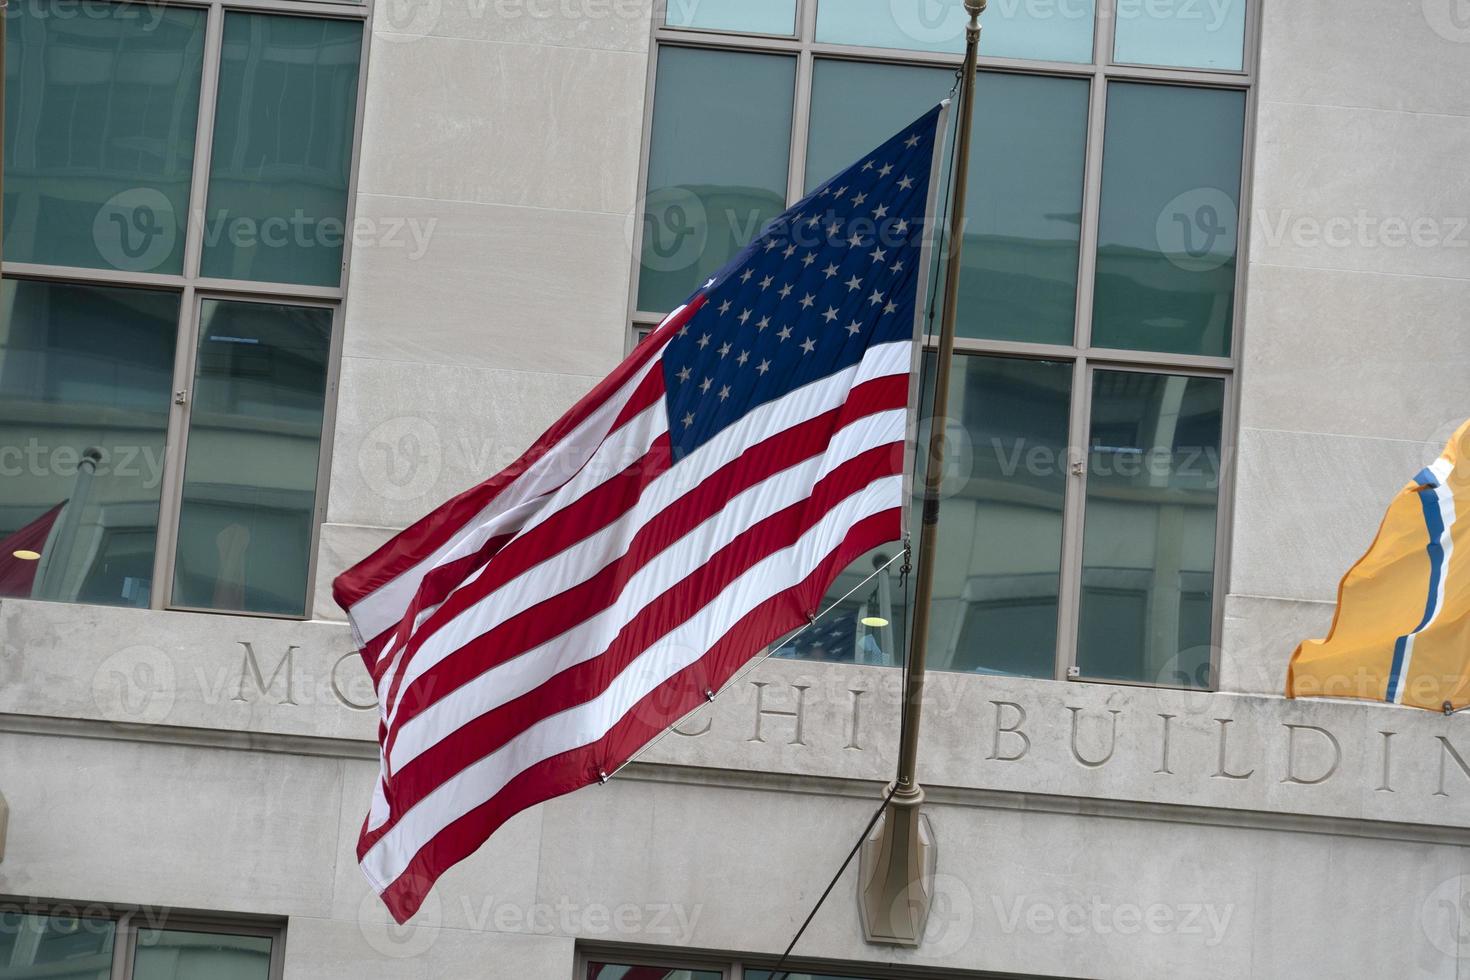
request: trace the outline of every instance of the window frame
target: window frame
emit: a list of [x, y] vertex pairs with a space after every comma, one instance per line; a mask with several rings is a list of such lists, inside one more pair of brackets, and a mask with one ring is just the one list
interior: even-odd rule
[[[155, 289], [179, 296], [180, 305], [164, 452], [149, 609], [302, 621], [314, 619], [315, 589], [321, 530], [326, 518], [342, 354], [345, 303], [349, 282], [361, 155], [368, 66], [375, 4], [367, 0], [159, 0], [162, 7], [205, 10], [206, 24], [188, 208], [185, 218], [183, 267], [178, 274], [5, 261], [0, 266], [0, 277], [41, 281], [59, 285], [95, 285]], [[207, 299], [322, 307], [332, 310], [331, 333], [305, 589], [302, 615], [191, 607], [173, 603], [177, 543], [197, 352], [200, 304]], [[352, 126], [340, 275], [335, 287], [200, 276], [225, 16], [232, 12], [346, 20], [363, 24]], [[119, 7], [118, 0], [104, 0]]]
[[[272, 917], [244, 915], [237, 916], [204, 912], [175, 911], [167, 908], [149, 908], [105, 902], [67, 901], [56, 899], [40, 900], [0, 895], [0, 912], [24, 915], [105, 919], [115, 924], [109, 980], [133, 980], [139, 932], [159, 928], [163, 930], [264, 937], [272, 940], [268, 980], [283, 980], [285, 959], [284, 952], [288, 924], [285, 920]], [[156, 926], [149, 919], [160, 912], [166, 921]]]
[[[1089, 681], [1077, 668], [1087, 457], [1093, 370], [1098, 368], [1221, 377], [1224, 382], [1220, 483], [1218, 499], [1208, 688], [1211, 692], [1220, 688], [1220, 652], [1230, 571], [1241, 369], [1251, 233], [1252, 174], [1255, 155], [1262, 0], [1246, 0], [1242, 64], [1239, 71], [1135, 65], [1114, 60], [1119, 0], [1096, 0], [1091, 64], [988, 56], [982, 34], [978, 64], [981, 71], [1085, 79], [1091, 83], [1084, 156], [1074, 332], [1070, 345], [957, 337], [955, 356], [989, 355], [1067, 361], [1073, 367], [1069, 429], [1067, 498], [1063, 515], [1055, 680]], [[1141, 83], [1241, 91], [1244, 97], [1230, 354], [1226, 357], [1091, 347], [1108, 96], [1113, 83]], [[795, 37], [665, 26], [668, 0], [653, 0], [636, 205], [632, 215], [630, 269], [625, 344], [629, 351], [661, 321], [664, 312], [637, 309], [644, 226], [639, 210], [647, 188], [659, 52], [666, 47], [777, 54], [795, 57], [796, 71], [787, 190], [787, 207], [803, 198], [814, 69], [817, 59], [959, 69], [963, 55], [816, 42], [817, 0], [797, 0]], [[1144, 680], [1122, 681], [1108, 679], [1095, 682], [1138, 687], [1176, 689], [1178, 685]], [[937, 351], [938, 337], [930, 333], [922, 338], [924, 351]]]

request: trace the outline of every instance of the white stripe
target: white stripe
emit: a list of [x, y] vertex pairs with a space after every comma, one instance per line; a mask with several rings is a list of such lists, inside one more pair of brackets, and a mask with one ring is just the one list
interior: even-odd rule
[[[404, 688], [461, 647], [513, 616], [591, 577], [626, 548], [637, 528], [755, 444], [845, 403], [852, 388], [865, 381], [907, 372], [908, 343], [880, 344], [869, 349], [860, 363], [756, 408], [654, 480], [645, 490], [634, 511], [600, 531], [521, 574], [442, 625], [423, 641], [404, 670]], [[546, 507], [547, 514], [559, 511], [577, 500], [569, 487], [557, 493]]]
[[880, 478], [844, 500], [790, 547], [773, 553], [736, 579], [718, 597], [644, 653], [595, 698], [565, 712], [545, 718], [496, 751], [438, 786], [371, 847], [361, 863], [364, 873], [380, 892], [405, 870], [412, 857], [442, 829], [495, 796], [513, 777], [536, 763], [600, 739], [647, 694], [704, 655], [713, 639], [724, 635], [732, 625], [759, 604], [799, 583], [843, 540], [852, 526], [862, 519], [893, 508], [902, 491], [902, 475]]
[[628, 579], [612, 604], [552, 639], [493, 668], [451, 692], [402, 724], [395, 736], [388, 771], [395, 772], [472, 720], [544, 684], [562, 671], [602, 655], [622, 632], [649, 604], [703, 566], [721, 549], [760, 521], [810, 496], [816, 483], [847, 460], [875, 447], [900, 444], [904, 432], [907, 410], [897, 409], [863, 418], [844, 428], [833, 440], [828, 454], [811, 458], [746, 489], [699, 526], [653, 558]]
[[447, 541], [427, 557], [353, 604], [347, 615], [362, 638], [372, 640], [401, 622], [427, 572], [461, 554], [471, 553], [496, 534], [512, 529], [527, 515], [520, 509], [546, 495], [586, 462], [605, 439], [614, 421], [651, 369], [660, 364], [660, 356], [653, 356], [640, 370], [549, 451], [535, 461]]
[[1457, 516], [1452, 488], [1446, 484], [1453, 466], [1446, 458], [1441, 457], [1430, 469], [1440, 481], [1440, 485], [1419, 492], [1434, 494], [1443, 526], [1443, 531], [1439, 542], [1443, 552], [1443, 560], [1439, 569], [1438, 586], [1431, 612], [1422, 626], [1406, 637], [1404, 653], [1395, 686], [1395, 703], [1402, 703], [1405, 693], [1417, 635], [1430, 628], [1444, 609], [1447, 583], [1453, 552], [1453, 530]]

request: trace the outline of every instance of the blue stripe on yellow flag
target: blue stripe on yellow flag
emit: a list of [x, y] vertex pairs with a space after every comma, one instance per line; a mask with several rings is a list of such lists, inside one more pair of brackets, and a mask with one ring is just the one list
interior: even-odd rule
[[1383, 701], [1438, 711], [1470, 705], [1470, 425], [1467, 421], [1452, 438], [1443, 455], [1420, 473], [1395, 497], [1371, 547], [1342, 580], [1333, 624], [1326, 639], [1305, 641], [1293, 654], [1287, 677], [1287, 697], [1323, 696]]

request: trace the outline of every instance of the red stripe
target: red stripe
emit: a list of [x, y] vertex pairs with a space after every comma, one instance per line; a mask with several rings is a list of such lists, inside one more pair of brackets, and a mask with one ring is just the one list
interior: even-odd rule
[[[791, 546], [838, 503], [880, 478], [902, 473], [901, 442], [874, 448], [842, 464], [816, 484], [810, 496], [762, 520], [730, 542], [693, 573], [643, 608], [599, 656], [564, 670], [530, 692], [477, 717], [430, 747], [393, 775], [388, 786], [393, 819], [381, 829], [386, 831], [407, 811], [449, 778], [494, 752], [538, 721], [598, 697], [644, 652], [719, 597], [734, 580], [774, 552]], [[803, 612], [816, 612], [819, 596]]]
[[[668, 508], [650, 518], [628, 544], [626, 552], [593, 577], [510, 618], [469, 641], [415, 681], [396, 708], [395, 725], [400, 726], [419, 711], [485, 671], [530, 649], [603, 610], [614, 600], [628, 578], [658, 554], [713, 516], [739, 493], [826, 449], [838, 428], [878, 412], [904, 407], [908, 393], [908, 378], [890, 375], [855, 387], [844, 405], [783, 431], [742, 453]], [[666, 468], [667, 440], [662, 438], [656, 446], [657, 458], [628, 468], [645, 476], [640, 482], [626, 472], [598, 489], [537, 528], [532, 529], [505, 550], [479, 580], [465, 587], [430, 618], [442, 625], [541, 562], [610, 524], [636, 505], [642, 490]], [[416, 651], [423, 641], [415, 636], [409, 649]], [[429, 621], [418, 632], [429, 631]]]
[[361, 562], [339, 575], [333, 582], [333, 596], [344, 611], [428, 557], [485, 508], [536, 461], [557, 449], [559, 443], [634, 376], [704, 304], [704, 294], [697, 294], [677, 317], [669, 317], [648, 341], [637, 346], [631, 354], [544, 433], [520, 458], [496, 475], [446, 502], [385, 543]]
[[[705, 691], [720, 689], [754, 654], [805, 621], [805, 611], [815, 605], [840, 572], [862, 553], [901, 536], [901, 508], [893, 508], [857, 522], [842, 541], [800, 585], [770, 598], [737, 622], [701, 659], [660, 686], [619, 720], [600, 740], [543, 761], [519, 773], [494, 797], [444, 828], [415, 855], [403, 873], [381, 895], [397, 922], [406, 923], [419, 908], [426, 893], [444, 872], [473, 853], [497, 829], [519, 811], [598, 781], [597, 772], [613, 772], [659, 733], [705, 701]], [[359, 844], [359, 860], [371, 845]]]

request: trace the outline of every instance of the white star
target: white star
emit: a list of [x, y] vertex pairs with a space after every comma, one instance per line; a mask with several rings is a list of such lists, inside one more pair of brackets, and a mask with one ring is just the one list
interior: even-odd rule
[[680, 330], [678, 331], [677, 336], [682, 337], [687, 336], [688, 332], [688, 324], [686, 323], [680, 327]]
[[910, 136], [908, 140], [905, 141], [905, 146], [909, 148], [915, 147], [919, 141], [919, 136], [916, 134]]
[[812, 339], [808, 338], [800, 345], [804, 353], [810, 353], [814, 351], [815, 343]]
[[817, 227], [820, 222], [819, 216], [814, 214], [807, 222], [809, 227]]
[[784, 326], [778, 333], [779, 339], [783, 341], [787, 339], [791, 336], [791, 328], [788, 326]]
[[678, 372], [677, 376], [681, 382], [686, 382], [690, 376], [690, 368], [686, 366]]
[[826, 278], [831, 278], [837, 274], [838, 270], [837, 264], [833, 263], [828, 266], [824, 271]]
[[820, 197], [825, 197], [830, 192], [830, 188], [824, 186], [819, 192], [817, 196]]
[[702, 288], [707, 289], [712, 286], [716, 282], [715, 278], [708, 279]]
[[779, 243], [776, 239], [772, 238], [767, 240], [765, 244], [765, 251], [770, 251], [778, 247]]
[[883, 314], [891, 314], [897, 311], [896, 305], [890, 301], [885, 306], [883, 310]]
[[744, 309], [738, 318], [742, 326], [747, 323], [751, 315], [752, 311], [748, 309]]
[[768, 371], [770, 367], [770, 360], [762, 360], [756, 370], [762, 375]]
[[802, 263], [804, 267], [809, 267], [816, 261], [814, 253], [809, 253], [803, 258]]
[[862, 240], [859, 234], [855, 232], [848, 240], [849, 245], [853, 247], [857, 247], [861, 245]]
[[869, 160], [863, 165], [862, 170], [866, 172], [874, 168], [874, 160]]
[[809, 293], [804, 295], [799, 304], [805, 309], [810, 308], [814, 303], [814, 295]]
[[730, 394], [730, 389], [728, 385], [721, 387], [718, 396], [721, 401], [727, 400]]
[[886, 217], [888, 212], [886, 205], [881, 205], [874, 211], [873, 216], [876, 219], [880, 219]]
[[727, 313], [731, 307], [731, 302], [728, 300], [724, 300], [719, 307], [719, 312], [722, 316]]
[[901, 219], [893, 225], [893, 230], [900, 235], [906, 234], [909, 224], [906, 219]]
[[694, 417], [692, 413], [687, 413], [683, 418], [683, 425], [687, 428], [691, 426], [694, 421]]
[[758, 330], [765, 330], [770, 324], [770, 316], [764, 316], [756, 323]]
[[850, 279], [848, 280], [846, 284], [850, 291], [855, 290], [860, 288], [862, 284], [860, 279], [855, 275]]
[[911, 189], [914, 182], [911, 177], [906, 176], [898, 182], [898, 186], [904, 190]]
[[737, 358], [737, 363], [742, 366], [746, 364], [749, 358], [749, 355], [747, 351], [742, 350]]
[[834, 196], [840, 198], [845, 194], [848, 187], [844, 186], [839, 188], [834, 192]]
[[869, 302], [874, 305], [877, 305], [883, 302], [883, 298], [880, 292], [875, 289], [869, 298]]
[[823, 315], [824, 319], [829, 323], [833, 322], [839, 317], [835, 307], [830, 307]]
[[728, 343], [724, 343], [719, 349], [719, 353], [722, 358], [728, 355], [728, 354], [732, 346]]
[[896, 273], [902, 271], [904, 265], [903, 261], [899, 260], [891, 266], [891, 270]]
[[789, 259], [796, 252], [796, 245], [788, 245], [786, 249], [783, 250], [783, 257]]
[[707, 393], [712, 384], [712, 379], [706, 377], [699, 386], [702, 392], [703, 393]]
[[875, 247], [874, 252], [869, 253], [873, 261], [880, 262], [884, 260], [886, 256], [886, 251], [880, 248]]
[[697, 343], [700, 348], [703, 349], [710, 343], [710, 338], [708, 334], [703, 334]]
[[762, 290], [768, 289], [773, 282], [773, 276], [767, 276], [762, 279], [760, 284]]
[[885, 164], [879, 171], [880, 177], [886, 177], [892, 172], [893, 168], [891, 164]]
[[861, 206], [866, 200], [868, 196], [864, 193], [860, 193], [854, 197], [851, 202], [855, 206]]
[[793, 289], [792, 285], [788, 283], [782, 287], [782, 288], [779, 292], [782, 299], [788, 298]]
[[828, 236], [836, 236], [840, 231], [840, 225], [835, 221], [827, 227]]
[[744, 272], [740, 278], [742, 283], [747, 283], [753, 275], [753, 271], [747, 268]]
[[861, 330], [861, 325], [859, 321], [853, 320], [846, 328], [851, 335], [857, 335]]

